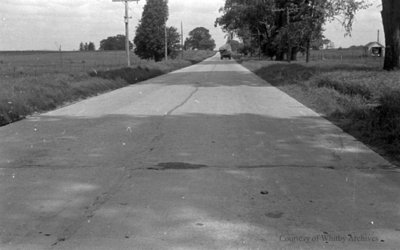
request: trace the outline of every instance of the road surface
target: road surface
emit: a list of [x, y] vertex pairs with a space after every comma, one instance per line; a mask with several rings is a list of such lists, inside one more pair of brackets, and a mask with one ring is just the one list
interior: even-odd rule
[[55, 249], [275, 249], [397, 249], [400, 245], [400, 174], [398, 170], [368, 148], [289, 96], [259, 78], [234, 61], [220, 60], [216, 56], [196, 65], [80, 102], [0, 128], [0, 250], [28, 249], [32, 250]]

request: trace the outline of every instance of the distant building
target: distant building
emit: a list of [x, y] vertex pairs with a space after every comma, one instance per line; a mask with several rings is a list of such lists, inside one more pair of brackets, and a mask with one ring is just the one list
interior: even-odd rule
[[384, 56], [385, 51], [385, 47], [381, 44], [378, 42], [370, 42], [364, 46], [365, 55], [367, 56], [380, 57]]
[[324, 41], [321, 49], [327, 50], [330, 49], [335, 49], [335, 46], [334, 42], [331, 41], [327, 39], [325, 40]]

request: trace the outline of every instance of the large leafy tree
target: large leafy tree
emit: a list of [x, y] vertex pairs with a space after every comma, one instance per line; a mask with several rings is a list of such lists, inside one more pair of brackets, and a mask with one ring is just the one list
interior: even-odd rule
[[212, 39], [211, 34], [210, 36], [209, 30], [203, 27], [198, 27], [189, 32], [189, 36], [185, 41], [185, 48], [189, 49], [208, 50], [212, 50], [216, 47], [214, 39]]
[[[102, 50], [125, 50], [125, 35], [118, 35], [110, 37], [109, 37], [100, 41], [100, 45], [99, 49]], [[133, 45], [130, 41], [129, 45], [130, 49], [132, 49]], [[87, 47], [90, 45], [88, 45], [86, 46], [85, 46], [84, 50], [88, 50], [89, 48]], [[94, 45], [93, 43], [93, 47], [94, 49]]]
[[136, 46], [135, 52], [140, 58], [147, 59], [153, 59], [156, 61], [160, 61], [164, 57], [165, 45], [165, 35], [166, 23], [168, 16], [168, 0], [148, 0], [144, 8], [141, 20], [138, 27], [136, 31], [136, 35], [134, 39], [134, 42]]
[[383, 8], [382, 13], [382, 17], [385, 35], [386, 45], [384, 65], [384, 70], [392, 70], [400, 68], [400, 63], [399, 59], [400, 55], [400, 0], [382, 0], [382, 6]]

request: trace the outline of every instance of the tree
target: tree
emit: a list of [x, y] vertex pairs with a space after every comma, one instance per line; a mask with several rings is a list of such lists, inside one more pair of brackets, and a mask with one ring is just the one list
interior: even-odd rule
[[95, 51], [95, 46], [93, 42], [89, 42], [88, 47], [88, 51]]
[[229, 40], [228, 44], [229, 43], [231, 45], [232, 51], [236, 52], [238, 51], [241, 46], [242, 48], [242, 44], [239, 43], [241, 42], [234, 40]]
[[400, 0], [382, 0], [382, 17], [384, 29], [386, 43], [384, 65], [383, 69], [388, 70], [400, 69], [400, 63], [399, 59], [400, 53]]
[[209, 30], [203, 27], [198, 27], [189, 32], [189, 36], [185, 41], [185, 48], [188, 49], [208, 50], [212, 50], [216, 47], [214, 39], [213, 40], [210, 34], [209, 35]]
[[[100, 45], [99, 49], [102, 50], [125, 50], [125, 35], [117, 35], [115, 36], [109, 37], [100, 41]], [[133, 45], [130, 41], [129, 43], [129, 48], [132, 49], [133, 47]]]
[[167, 30], [167, 47], [168, 55], [172, 57], [176, 57], [177, 53], [181, 47], [180, 42], [180, 35], [178, 32], [176, 27], [168, 27]]
[[79, 51], [95, 51], [95, 46], [93, 42], [85, 43], [81, 42], [79, 46]]
[[79, 46], [79, 51], [84, 51], [84, 44], [82, 41]]
[[215, 20], [215, 26], [221, 26], [222, 30], [229, 33], [233, 33], [242, 40], [246, 49], [250, 52], [254, 51], [256, 49], [265, 54], [267, 54], [267, 44], [271, 46], [276, 27], [272, 25], [276, 19], [275, 17], [276, 13], [273, 12], [274, 4], [274, 0], [259, 0], [255, 1], [245, 0], [226, 0], [224, 7], [219, 10], [224, 14]]
[[166, 22], [168, 18], [168, 9], [167, 0], [148, 0], [144, 8], [141, 20], [137, 29], [136, 34], [134, 40], [135, 46], [136, 44], [135, 52], [140, 58], [145, 59], [153, 59], [156, 61], [160, 61], [164, 57], [165, 45], [165, 36]]

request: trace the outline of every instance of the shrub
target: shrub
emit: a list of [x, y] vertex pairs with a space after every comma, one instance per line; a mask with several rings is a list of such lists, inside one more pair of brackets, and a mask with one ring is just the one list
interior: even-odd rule
[[161, 70], [153, 68], [154, 69], [150, 69], [147, 67], [143, 67], [139, 66], [135, 68], [124, 68], [106, 71], [90, 72], [90, 76], [95, 76], [100, 77], [106, 79], [110, 79], [114, 80], [119, 79], [119, 78], [125, 80], [128, 84], [132, 84], [154, 77], [163, 74]]
[[319, 88], [325, 87], [334, 89], [344, 95], [354, 96], [359, 95], [366, 99], [371, 99], [373, 95], [370, 89], [365, 85], [356, 83], [350, 84], [345, 81], [346, 80], [342, 81], [335, 79], [329, 78], [331, 77], [321, 76], [323, 77], [318, 77], [314, 80], [314, 84]]
[[381, 105], [375, 109], [374, 116], [374, 122], [381, 132], [384, 139], [390, 144], [394, 143], [399, 144], [400, 142], [400, 91], [391, 91], [393, 92], [388, 92], [383, 95], [379, 100]]

